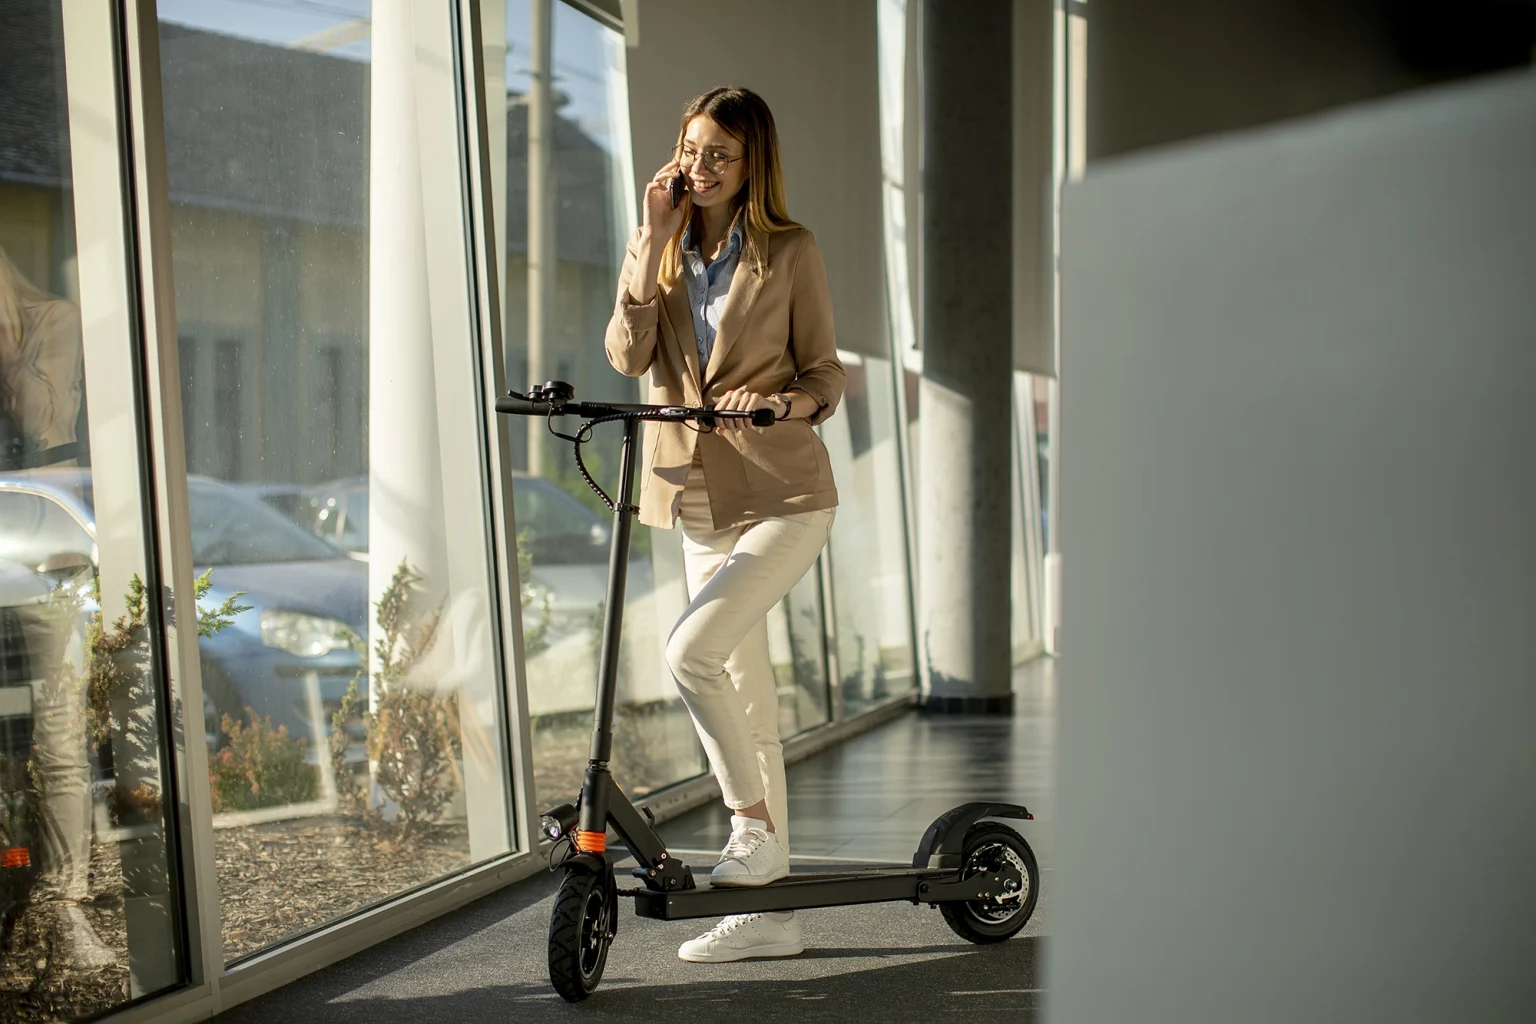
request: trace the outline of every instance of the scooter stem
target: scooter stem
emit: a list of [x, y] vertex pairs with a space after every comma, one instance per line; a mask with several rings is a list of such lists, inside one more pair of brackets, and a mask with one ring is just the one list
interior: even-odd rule
[[590, 752], [591, 760], [606, 766], [611, 756], [619, 658], [633, 516], [631, 512], [636, 442], [639, 420], [631, 418], [623, 421], [624, 429], [621, 445], [620, 478], [615, 506], [607, 592], [604, 614], [593, 737]]

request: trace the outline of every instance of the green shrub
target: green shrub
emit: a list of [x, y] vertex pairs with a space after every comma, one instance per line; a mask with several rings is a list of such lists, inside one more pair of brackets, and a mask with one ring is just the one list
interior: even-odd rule
[[435, 821], [462, 786], [458, 768], [460, 742], [458, 692], [440, 694], [432, 683], [412, 678], [414, 670], [436, 641], [441, 608], [424, 615], [415, 614], [411, 605], [422, 578], [403, 559], [377, 605], [370, 702], [365, 699], [358, 684], [366, 675], [366, 667], [360, 670], [332, 718], [330, 754], [341, 801], [376, 824], [383, 824], [367, 792], [367, 778], [355, 774], [345, 765], [349, 723], [360, 715], [366, 730], [366, 745], [372, 780], [395, 806], [394, 826], [401, 840], [417, 839], [423, 827]]
[[217, 813], [309, 802], [318, 798], [319, 770], [307, 761], [307, 741], [289, 735], [285, 726], [272, 727], [269, 717], [258, 718], [252, 709], [246, 708], [250, 725], [243, 726], [228, 715], [223, 716], [221, 725], [230, 742], [209, 762], [213, 811]]

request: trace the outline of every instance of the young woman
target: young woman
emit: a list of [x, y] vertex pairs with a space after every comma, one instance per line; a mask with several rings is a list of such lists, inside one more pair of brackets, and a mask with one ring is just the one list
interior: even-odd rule
[[[788, 874], [787, 800], [775, 685], [768, 650], [766, 615], [813, 565], [829, 535], [838, 498], [826, 450], [812, 427], [834, 413], [846, 378], [837, 356], [824, 264], [813, 236], [786, 215], [775, 122], [763, 99], [745, 89], [722, 88], [703, 94], [686, 105], [673, 158], [658, 171], [645, 190], [643, 223], [629, 246], [605, 343], [608, 359], [622, 374], [650, 374], [651, 402], [745, 411], [770, 408], [779, 422], [762, 429], [722, 420], [714, 431], [694, 430], [679, 424], [647, 424], [640, 521], [665, 530], [681, 521], [690, 602], [669, 639], [667, 658], [730, 810], [732, 835], [710, 877], [713, 885], [762, 885]], [[697, 963], [799, 954], [803, 949], [800, 923], [792, 913], [732, 916], [680, 948], [678, 956]], [[674, 208], [670, 184], [681, 171], [687, 193]]]

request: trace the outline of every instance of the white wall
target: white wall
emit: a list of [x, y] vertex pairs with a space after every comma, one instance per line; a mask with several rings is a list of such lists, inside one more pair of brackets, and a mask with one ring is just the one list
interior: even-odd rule
[[876, 13], [875, 0], [720, 0], [704, 5], [673, 0], [644, 0], [638, 7], [640, 45], [629, 50], [627, 63], [636, 188], [670, 158], [682, 110], [690, 98], [722, 84], [749, 88], [763, 97], [773, 112], [780, 137], [789, 214], [814, 232], [826, 259], [840, 348], [878, 356], [888, 356], [884, 309]]
[[1053, 1022], [1529, 1021], [1536, 1005], [1536, 651], [1536, 186], [1536, 76], [1520, 75], [1404, 97], [1277, 129], [1115, 162], [1069, 190], [1065, 209], [1064, 322], [1070, 358], [1063, 385], [1062, 539], [1065, 551], [1059, 849], [1048, 1009]]

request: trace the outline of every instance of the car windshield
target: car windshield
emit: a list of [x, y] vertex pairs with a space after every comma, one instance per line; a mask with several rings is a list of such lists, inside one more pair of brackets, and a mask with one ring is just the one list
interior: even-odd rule
[[329, 560], [347, 557], [345, 553], [323, 539], [297, 525], [263, 502], [234, 489], [215, 482], [189, 480], [193, 564], [207, 566]]

